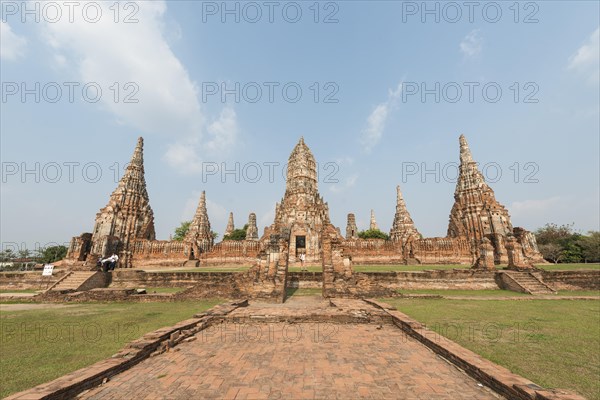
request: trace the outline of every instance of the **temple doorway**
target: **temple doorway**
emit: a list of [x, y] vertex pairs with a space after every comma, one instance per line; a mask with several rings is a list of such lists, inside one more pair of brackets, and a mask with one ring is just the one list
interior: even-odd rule
[[306, 254], [306, 236], [296, 236], [295, 239], [295, 255], [297, 259], [301, 254]]

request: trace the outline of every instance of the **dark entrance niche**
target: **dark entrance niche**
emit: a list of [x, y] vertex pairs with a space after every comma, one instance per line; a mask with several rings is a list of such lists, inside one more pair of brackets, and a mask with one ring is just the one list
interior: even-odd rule
[[296, 249], [305, 249], [306, 247], [306, 237], [304, 236], [296, 236]]

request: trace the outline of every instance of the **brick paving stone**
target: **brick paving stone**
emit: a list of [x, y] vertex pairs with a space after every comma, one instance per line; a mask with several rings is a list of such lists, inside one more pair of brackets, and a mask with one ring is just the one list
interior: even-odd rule
[[[290, 324], [284, 323], [271, 323], [261, 325], [264, 332], [259, 340], [247, 341], [242, 334], [213, 334], [203, 337], [200, 332], [196, 341], [180, 344], [177, 352], [171, 351], [149, 359], [114, 377], [107, 383], [84, 394], [84, 399], [119, 398], [166, 398], [283, 399], [356, 399], [360, 398], [447, 399], [493, 399], [497, 396], [414, 340], [405, 336], [397, 327], [386, 325], [376, 331], [368, 324], [337, 325], [335, 336], [322, 341], [315, 337], [309, 323]], [[301, 333], [291, 335], [290, 329]]]

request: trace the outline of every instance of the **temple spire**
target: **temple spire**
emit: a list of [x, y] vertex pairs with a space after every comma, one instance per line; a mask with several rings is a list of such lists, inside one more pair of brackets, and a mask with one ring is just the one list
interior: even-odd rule
[[347, 215], [346, 240], [354, 239], [358, 238], [358, 229], [356, 223], [355, 216], [352, 212]]
[[202, 252], [208, 251], [212, 246], [214, 241], [208, 216], [206, 205], [206, 195], [204, 190], [200, 197], [197, 209], [193, 219], [186, 234], [185, 241], [193, 244]]
[[144, 142], [143, 137], [139, 137], [133, 154], [131, 159], [130, 164], [143, 170], [143, 146]]
[[322, 252], [321, 243], [323, 235], [337, 235], [339, 239], [342, 239], [330, 222], [328, 205], [319, 194], [317, 184], [317, 167], [315, 158], [305, 142], [304, 137], [300, 137], [289, 156], [286, 174], [286, 189], [281, 202], [276, 205], [274, 223], [266, 228], [261, 241], [269, 239], [275, 240], [277, 235], [284, 240], [289, 240], [289, 260], [294, 263], [302, 253], [306, 258], [306, 262], [313, 262], [320, 261]]
[[233, 216], [233, 212], [230, 212], [227, 225], [224, 233], [224, 237], [226, 235], [230, 235], [235, 229]]
[[258, 240], [258, 230], [256, 220], [256, 214], [254, 213], [250, 213], [249, 216], [245, 239], [248, 240]]
[[312, 153], [304, 141], [303, 137], [301, 137], [290, 155], [288, 160], [286, 186], [286, 191], [300, 191], [310, 195], [316, 195], [318, 191], [317, 182], [317, 177], [316, 162]]
[[[112, 193], [106, 206], [100, 210], [96, 217], [92, 241], [93, 245], [92, 254], [106, 255], [107, 241], [118, 243], [114, 245], [123, 250], [123, 254], [127, 255], [131, 244], [137, 239], [155, 240], [155, 233], [153, 212], [150, 206], [144, 174], [143, 155], [143, 138], [140, 137], [126, 170], [115, 189]], [[121, 264], [125, 266], [131, 265], [128, 257], [124, 257]]]
[[472, 155], [465, 136], [461, 134], [459, 138], [460, 150], [460, 160], [461, 164], [471, 163], [474, 162], [473, 159]]
[[376, 221], [374, 210], [372, 208], [370, 218], [370, 225], [369, 229], [372, 230], [379, 230], [379, 228]]
[[396, 211], [390, 234], [391, 241], [404, 242], [406, 241], [411, 237], [419, 239], [421, 235], [416, 228], [412, 219], [408, 211], [399, 185], [396, 187], [397, 195]]
[[448, 230], [448, 237], [465, 237], [479, 241], [485, 236], [512, 234], [512, 226], [509, 215], [505, 207], [496, 200], [493, 190], [489, 187], [474, 161], [465, 136], [461, 135], [459, 139], [460, 147], [460, 159], [459, 174], [454, 195], [455, 202], [450, 214], [450, 218]]

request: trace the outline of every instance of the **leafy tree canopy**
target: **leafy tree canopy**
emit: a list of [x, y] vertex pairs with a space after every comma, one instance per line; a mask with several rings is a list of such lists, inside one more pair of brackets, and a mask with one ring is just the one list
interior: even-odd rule
[[175, 229], [174, 235], [172, 239], [176, 241], [183, 241], [188, 231], [192, 221], [191, 220], [189, 221], [185, 221], [181, 222], [180, 226]]
[[61, 260], [66, 256], [68, 250], [66, 246], [60, 245], [55, 246], [50, 246], [40, 250], [39, 253], [39, 261], [43, 263], [50, 263]]
[[241, 229], [235, 229], [232, 233], [228, 235], [224, 235], [223, 240], [234, 240], [238, 241], [245, 240], [246, 236], [246, 231], [248, 226], [247, 224]]
[[567, 263], [594, 262], [600, 261], [600, 232], [596, 231], [590, 231], [586, 236], [573, 231], [573, 224], [558, 225], [553, 223], [549, 223], [535, 231], [536, 240], [540, 251], [545, 259], [554, 263], [563, 262]]
[[389, 240], [389, 235], [377, 229], [372, 229], [374, 230], [368, 229], [370, 230], [365, 230], [358, 233], [358, 237], [362, 239], [380, 239]]

